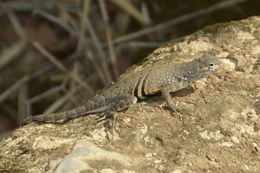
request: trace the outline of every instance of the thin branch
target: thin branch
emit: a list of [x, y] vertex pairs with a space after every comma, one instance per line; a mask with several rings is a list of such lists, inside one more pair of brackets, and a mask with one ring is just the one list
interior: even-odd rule
[[[92, 61], [99, 76], [104, 85], [107, 85], [107, 79], [102, 69], [99, 64], [98, 64], [96, 59], [93, 58], [93, 53], [91, 53], [91, 49], [90, 48], [86, 49], [86, 35], [87, 26], [85, 18], [86, 17], [88, 16], [90, 5], [90, 0], [85, 0], [83, 3], [83, 10], [79, 13], [80, 19], [80, 32], [78, 42], [78, 46], [76, 51], [79, 52], [84, 52], [85, 57]], [[93, 44], [93, 40], [91, 43]]]
[[143, 16], [145, 24], [148, 25], [152, 24], [152, 20], [150, 15], [149, 12], [147, 5], [145, 1], [141, 1], [141, 9]]
[[[64, 87], [63, 89], [65, 93], [66, 94], [61, 97], [60, 97], [47, 108], [44, 112], [44, 114], [49, 114], [57, 111], [71, 96], [71, 95], [75, 95], [74, 93], [78, 91], [81, 87], [74, 82], [76, 81], [71, 81], [70, 84], [69, 91], [67, 91], [65, 85], [63, 85]], [[71, 73], [75, 75], [77, 75], [79, 70], [79, 63], [75, 62], [72, 70]]]
[[156, 48], [158, 47], [167, 44], [164, 42], [150, 42], [134, 41], [129, 41], [131, 42], [121, 43], [123, 44], [119, 46], [126, 47], [132, 47], [143, 48], [141, 47], [148, 48]]
[[109, 17], [107, 13], [106, 5], [104, 1], [105, 0], [99, 0], [99, 5], [101, 10], [102, 16], [103, 19], [105, 23], [105, 27], [107, 42], [109, 50], [109, 53], [113, 69], [114, 74], [116, 78], [117, 78], [119, 74], [117, 68], [116, 63], [117, 65], [115, 51], [114, 45], [112, 41], [112, 33], [110, 24], [109, 19]]
[[[35, 4], [30, 1], [13, 1], [10, 1], [6, 2], [0, 2], [0, 10], [3, 9], [3, 10], [8, 9], [10, 9], [16, 11], [25, 11], [25, 12], [29, 11], [33, 11], [35, 8]], [[40, 9], [52, 12], [55, 12], [57, 9], [56, 4], [51, 1], [44, 1], [46, 2], [41, 1], [41, 3], [37, 3], [37, 8], [41, 8]], [[81, 7], [74, 2], [68, 3], [69, 2], [64, 2], [62, 3], [61, 3], [66, 10], [70, 12], [77, 12], [80, 8]]]
[[25, 76], [20, 79], [13, 85], [5, 91], [0, 95], [0, 103], [3, 102], [7, 97], [8, 99], [8, 96], [15, 92], [20, 86], [28, 81], [30, 77], [27, 75]]
[[14, 29], [16, 33], [21, 40], [26, 40], [26, 34], [23, 29], [16, 15], [13, 11], [9, 10], [6, 11], [8, 17], [11, 22]]
[[[76, 98], [75, 94], [72, 93], [75, 93], [71, 91], [74, 91], [75, 88], [77, 88], [77, 90], [82, 88], [78, 86], [76, 82], [72, 80], [69, 84], [68, 89], [69, 87], [69, 91], [66, 91], [66, 94], [68, 94], [70, 102], [76, 106], [80, 105], [79, 104], [79, 103]], [[75, 75], [79, 75], [80, 73], [80, 71], [81, 65], [79, 61], [76, 61], [73, 65], [72, 71], [71, 72]], [[81, 93], [83, 94], [82, 91]]]
[[144, 18], [141, 12], [139, 12], [137, 8], [130, 3], [133, 1], [123, 0], [109, 0], [111, 1], [115, 4], [121, 8], [133, 17], [142, 24], [145, 24]]
[[25, 83], [19, 87], [18, 94], [17, 108], [18, 106], [17, 115], [17, 125], [20, 126], [22, 122], [26, 117], [27, 113], [26, 101], [28, 97], [28, 87], [27, 83]]
[[21, 40], [19, 41], [18, 41], [14, 44], [7, 48], [3, 49], [0, 53], [0, 69], [1, 69], [7, 65], [9, 63], [20, 56], [17, 55], [20, 55], [25, 49], [26, 45], [26, 41], [22, 40]]
[[76, 52], [77, 51], [82, 51], [84, 49], [85, 45], [86, 35], [85, 37], [86, 31], [86, 26], [84, 21], [84, 17], [88, 15], [90, 6], [90, 0], [85, 0], [83, 6], [83, 8], [80, 14], [79, 13], [80, 19], [80, 28], [78, 41], [77, 48]]
[[22, 28], [22, 27], [18, 19], [15, 14], [11, 11], [10, 10], [6, 12], [8, 17], [11, 22], [14, 29], [20, 39], [20, 40], [16, 42], [16, 43], [11, 46], [7, 48], [2, 50], [0, 53], [0, 69], [4, 67], [9, 63], [14, 60], [14, 59], [20, 57], [17, 55], [19, 55], [25, 50], [26, 44], [26, 35]]
[[65, 91], [65, 88], [68, 80], [66, 78], [61, 84], [50, 89], [44, 92], [39, 95], [35, 96], [34, 97], [29, 99], [26, 103], [27, 107], [27, 112], [28, 114], [26, 115], [31, 115], [32, 111], [31, 110], [31, 105], [36, 102], [56, 93], [61, 91]]
[[110, 73], [108, 69], [108, 66], [106, 62], [106, 57], [102, 49], [102, 47], [99, 41], [96, 33], [92, 25], [87, 16], [84, 19], [86, 25], [90, 34], [91, 38], [92, 39], [95, 46], [97, 50], [97, 52], [99, 56], [96, 57], [100, 57], [100, 60], [99, 61], [104, 72], [104, 76], [106, 76], [106, 80], [107, 84], [111, 83], [112, 79]]
[[68, 80], [66, 78], [61, 84], [52, 88], [51, 88], [44, 92], [39, 95], [35, 96], [31, 98], [27, 101], [29, 103], [33, 103], [38, 102], [38, 101], [43, 99], [49, 96], [61, 91], [65, 91], [65, 88]]
[[35, 14], [39, 15], [53, 23], [59, 25], [61, 27], [73, 36], [77, 36], [78, 35], [77, 32], [76, 32], [68, 25], [57, 17], [51, 14], [39, 9], [37, 9], [34, 11], [34, 15]]
[[143, 48], [141, 47], [148, 48], [157, 48], [168, 43], [176, 43], [184, 40], [184, 37], [179, 37], [177, 38], [176, 38], [172, 40], [170, 40], [166, 42], [149, 42], [135, 41], [131, 41], [120, 44], [120, 47], [134, 47]]
[[131, 33], [118, 38], [114, 39], [114, 43], [116, 44], [128, 41], [145, 35], [150, 33], [165, 29], [186, 21], [189, 20], [196, 18], [196, 17], [204, 15], [221, 9], [226, 8], [232, 5], [246, 1], [247, 0], [231, 0], [227, 1], [224, 1], [216, 4], [210, 7], [200, 10], [184, 15], [176, 18], [167, 22], [148, 28]]
[[98, 75], [102, 81], [104, 85], [105, 83], [105, 85], [107, 84], [106, 80], [107, 82], [105, 75], [104, 77], [104, 73], [101, 69], [100, 66], [94, 57], [95, 56], [92, 51], [91, 49], [86, 49], [85, 51], [84, 49], [84, 54], [86, 58], [90, 60], [93, 64], [98, 74]]
[[78, 76], [76, 76], [70, 73], [64, 65], [59, 61], [49, 52], [39, 43], [37, 42], [33, 42], [33, 46], [47, 58], [61, 70], [64, 72], [70, 77], [74, 80], [84, 88], [85, 88], [87, 92], [91, 95], [95, 94], [94, 93], [93, 89], [87, 84], [83, 82], [81, 78]]
[[[55, 69], [56, 66], [54, 65], [49, 65], [39, 70], [32, 74], [29, 74], [24, 76], [20, 79], [14, 84], [6, 90], [1, 94], [0, 95], [0, 103], [1, 103], [7, 99], [10, 95], [16, 92], [19, 87], [25, 83], [29, 82], [29, 81], [39, 77], [40, 76], [49, 72]], [[67, 63], [79, 57], [75, 54], [66, 60], [66, 64]]]

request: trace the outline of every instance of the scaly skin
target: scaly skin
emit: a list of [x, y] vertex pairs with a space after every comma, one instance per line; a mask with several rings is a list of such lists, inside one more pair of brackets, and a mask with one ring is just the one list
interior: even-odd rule
[[64, 119], [69, 119], [89, 114], [105, 112], [112, 112], [119, 111], [126, 108], [137, 101], [137, 98], [142, 99], [146, 96], [161, 92], [167, 103], [168, 107], [174, 110], [173, 103], [169, 92], [174, 92], [182, 89], [188, 86], [192, 82], [206, 77], [218, 70], [221, 65], [221, 63], [219, 59], [211, 55], [204, 55], [204, 56], [189, 62], [181, 64], [174, 64], [173, 62], [169, 62], [161, 60], [148, 67], [143, 69], [136, 72], [131, 72], [126, 75], [124, 75], [115, 83], [101, 92], [91, 99], [85, 104], [81, 106], [71, 110], [63, 112], [51, 114], [44, 114], [30, 117], [24, 122], [28, 123], [32, 121], [45, 122], [53, 122]]

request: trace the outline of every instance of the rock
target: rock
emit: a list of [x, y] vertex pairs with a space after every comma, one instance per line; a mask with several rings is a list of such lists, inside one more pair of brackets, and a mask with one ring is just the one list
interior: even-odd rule
[[[26, 172], [30, 173], [41, 172], [71, 173], [76, 172], [97, 172], [106, 173], [123, 172], [127, 173], [142, 172], [170, 172], [174, 173], [189, 172], [260, 172], [260, 156], [259, 152], [260, 140], [260, 122], [259, 118], [260, 110], [260, 27], [260, 15], [240, 21], [214, 25], [205, 28], [189, 36], [182, 42], [174, 44], [171, 48], [167, 47], [169, 54], [173, 52], [179, 57], [191, 58], [205, 52], [212, 52], [223, 61], [223, 68], [206, 79], [195, 82], [191, 87], [175, 93], [173, 99], [181, 112], [173, 114], [163, 107], [165, 103], [159, 95], [131, 106], [126, 111], [115, 114], [115, 119], [96, 123], [97, 115], [92, 115], [75, 119], [63, 124], [29, 124], [14, 131], [11, 135], [0, 141], [0, 172]], [[156, 50], [153, 54], [159, 53], [163, 47]]]

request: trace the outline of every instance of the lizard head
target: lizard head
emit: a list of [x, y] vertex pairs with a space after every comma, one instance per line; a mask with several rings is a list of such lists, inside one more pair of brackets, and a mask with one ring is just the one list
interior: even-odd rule
[[210, 55], [205, 55], [197, 59], [198, 65], [199, 65], [199, 69], [203, 74], [203, 72], [209, 74], [210, 74], [216, 71], [220, 68], [221, 64], [221, 62], [217, 57]]
[[213, 73], [219, 69], [221, 65], [221, 62], [217, 57], [210, 55], [207, 54], [191, 62], [189, 66], [190, 66], [192, 70], [191, 70], [189, 78], [191, 83], [191, 81], [193, 81], [201, 79], [206, 77]]

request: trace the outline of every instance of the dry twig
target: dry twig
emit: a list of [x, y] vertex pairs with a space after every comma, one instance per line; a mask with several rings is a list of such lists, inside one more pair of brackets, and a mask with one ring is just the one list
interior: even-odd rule
[[109, 50], [110, 59], [112, 64], [114, 74], [116, 78], [117, 78], [119, 74], [117, 68], [116, 63], [117, 65], [115, 51], [114, 45], [112, 39], [112, 33], [109, 21], [109, 18], [107, 12], [106, 6], [104, 0], [99, 0], [100, 10], [101, 8], [102, 17], [105, 23], [105, 27], [107, 42]]
[[144, 25], [145, 23], [144, 17], [143, 17], [142, 13], [137, 10], [134, 5], [131, 4], [131, 1], [125, 0], [109, 0], [111, 1], [120, 7], [125, 11], [132, 16], [138, 21], [142, 24]]
[[42, 93], [41, 94], [29, 99], [29, 101], [28, 99], [26, 103], [27, 107], [27, 115], [31, 115], [32, 114], [31, 105], [36, 102], [56, 93], [61, 91], [65, 91], [65, 88], [68, 81], [66, 78], [59, 86], [56, 86]]
[[232, 0], [228, 1], [224, 1], [216, 4], [210, 7], [187, 14], [176, 18], [167, 22], [159, 24], [155, 26], [151, 27], [128, 34], [125, 35], [114, 39], [114, 43], [116, 44], [128, 41], [134, 39], [135, 39], [144, 35], [171, 27], [178, 24], [206, 14], [211, 13], [218, 10], [229, 7], [230, 6], [246, 1], [247, 0]]
[[[14, 11], [27, 12], [29, 11], [30, 12], [34, 10], [36, 5], [40, 9], [52, 12], [55, 12], [57, 9], [56, 3], [53, 3], [53, 0], [49, 1], [45, 0], [47, 1], [41, 1], [39, 4], [39, 1], [36, 1], [36, 3], [34, 3], [31, 1], [12, 1], [0, 2], [0, 11], [1, 9], [4, 10], [9, 9]], [[60, 4], [68, 11], [71, 12], [77, 12], [80, 8], [81, 7], [74, 2], [68, 3], [69, 2], [64, 2]]]
[[99, 41], [96, 33], [91, 23], [88, 18], [89, 17], [85, 17], [84, 20], [90, 34], [92, 40], [97, 50], [97, 52], [99, 56], [96, 56], [100, 58], [99, 61], [101, 66], [103, 70], [103, 73], [106, 78], [105, 77], [106, 81], [106, 84], [108, 84], [112, 82], [112, 79], [110, 73], [108, 69], [108, 64], [106, 63], [107, 61], [106, 62], [106, 57], [102, 49], [102, 47]]
[[1, 69], [20, 55], [24, 50], [26, 46], [26, 37], [21, 25], [15, 14], [11, 11], [9, 11], [11, 10], [7, 11], [7, 15], [9, 18], [15, 31], [20, 39], [20, 40], [16, 42], [16, 43], [0, 52], [0, 69]]
[[19, 87], [18, 96], [18, 101], [17, 105], [18, 103], [17, 118], [17, 125], [19, 126], [21, 125], [23, 120], [26, 118], [27, 112], [27, 108], [26, 103], [28, 95], [27, 88], [28, 90], [27, 83], [25, 83]]
[[[1, 94], [0, 95], [0, 103], [4, 102], [11, 94], [15, 93], [18, 88], [25, 83], [29, 82], [29, 81], [39, 77], [40, 76], [49, 72], [55, 69], [55, 66], [53, 65], [49, 65], [39, 70], [34, 73], [30, 74], [24, 76], [20, 79], [14, 84], [6, 90]], [[66, 62], [69, 62], [75, 60], [77, 58], [79, 58], [80, 57], [76, 55], [72, 55]]]
[[76, 32], [68, 25], [59, 18], [51, 14], [39, 9], [35, 9], [37, 10], [34, 10], [34, 14], [35, 14], [39, 15], [53, 23], [58, 25], [69, 33], [71, 34], [69, 35], [75, 36], [79, 35], [76, 33], [78, 32]]
[[13, 93], [23, 84], [27, 82], [30, 78], [27, 74], [26, 76], [25, 76], [20, 79], [13, 85], [5, 91], [0, 95], [0, 103], [4, 101], [6, 99]]
[[64, 65], [59, 61], [49, 52], [39, 43], [37, 42], [33, 42], [33, 46], [47, 58], [61, 70], [64, 72], [70, 77], [74, 80], [84, 88], [85, 88], [87, 92], [91, 95], [95, 94], [94, 93], [93, 89], [87, 84], [81, 80], [79, 76], [76, 76], [70, 73]]

